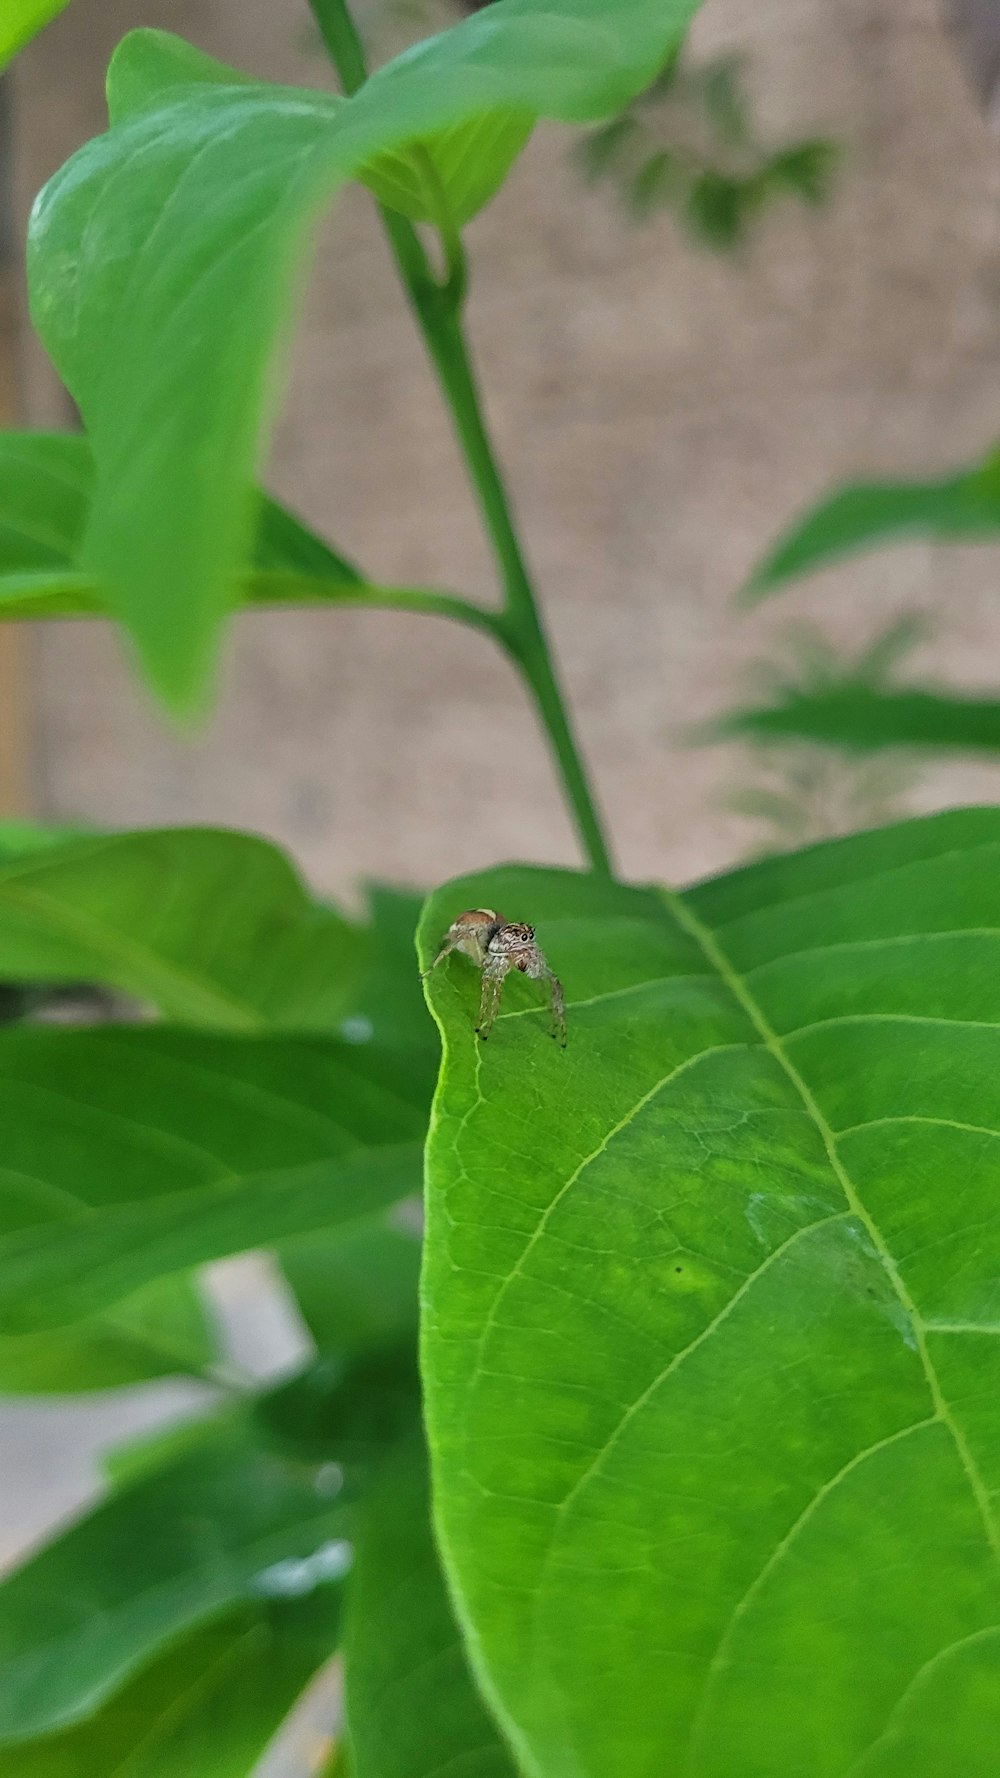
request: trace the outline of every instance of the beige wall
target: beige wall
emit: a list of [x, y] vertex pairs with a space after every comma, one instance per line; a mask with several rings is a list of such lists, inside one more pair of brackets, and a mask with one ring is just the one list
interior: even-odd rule
[[[827, 574], [752, 621], [735, 613], [732, 595], [750, 564], [794, 509], [843, 475], [931, 468], [978, 452], [998, 430], [1000, 403], [1000, 158], [930, 0], [707, 0], [696, 43], [746, 50], [763, 119], [774, 133], [832, 133], [846, 149], [835, 203], [816, 216], [791, 205], [768, 218], [738, 262], [698, 254], [666, 219], [634, 228], [606, 189], [583, 189], [561, 132], [541, 130], [505, 192], [470, 231], [475, 274], [472, 323], [496, 427], [575, 710], [624, 869], [682, 879], [737, 857], [754, 835], [720, 806], [726, 792], [752, 775], [742, 752], [684, 746], [684, 730], [731, 699], [745, 663], [793, 613], [824, 619], [835, 638], [860, 643], [902, 606], [935, 612], [940, 638], [919, 664], [969, 686], [1000, 682], [1000, 602], [994, 551], [906, 547]], [[59, 626], [34, 642], [34, 779], [43, 810], [116, 824], [193, 820], [256, 826], [290, 844], [319, 883], [341, 889], [367, 874], [427, 882], [509, 855], [572, 861], [574, 844], [519, 684], [483, 640], [435, 621], [401, 616], [310, 613], [245, 617], [238, 626], [219, 717], [195, 747], [169, 739], [129, 684], [112, 639], [97, 626]], [[450, 438], [365, 197], [351, 193], [324, 230], [270, 465], [272, 485], [378, 577], [444, 585], [491, 597], [491, 573]], [[216, 52], [272, 75], [322, 80], [322, 64], [301, 57], [304, 9], [267, 0], [77, 0], [19, 67], [17, 90], [22, 195], [99, 121], [99, 64], [130, 21], [170, 24]], [[997, 796], [1000, 769], [966, 763], [925, 772], [910, 806]], [[52, 419], [53, 393], [32, 356], [28, 378], [33, 417]]]

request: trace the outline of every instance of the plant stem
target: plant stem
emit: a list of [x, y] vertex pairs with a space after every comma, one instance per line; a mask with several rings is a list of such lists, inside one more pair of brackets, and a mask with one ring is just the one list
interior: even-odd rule
[[510, 651], [523, 670], [559, 770], [584, 850], [594, 870], [607, 877], [612, 875], [609, 853], [584, 765], [574, 738], [512, 516], [511, 507], [483, 417], [479, 394], [458, 314], [436, 314], [432, 311], [418, 313], [427, 346], [440, 378], [506, 590], [501, 622]]
[[[429, 155], [418, 149], [426, 184], [428, 164], [447, 267], [446, 279], [437, 281], [417, 231], [403, 215], [380, 205], [382, 220], [410, 303], [441, 385], [498, 566], [505, 594], [502, 612], [491, 614], [494, 631], [518, 665], [529, 687], [558, 768], [583, 848], [594, 871], [606, 877], [613, 875], [608, 848], [588, 776], [572, 729], [513, 517], [511, 504], [488, 430], [461, 320], [465, 291], [465, 262], [461, 241]], [[346, 0], [309, 0], [323, 40], [346, 94], [353, 94], [367, 77], [364, 52]]]

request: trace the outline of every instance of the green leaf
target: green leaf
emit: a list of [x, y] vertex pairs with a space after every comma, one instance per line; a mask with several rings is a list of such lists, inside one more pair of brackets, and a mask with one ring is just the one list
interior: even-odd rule
[[4, 12], [0, 20], [0, 71], [8, 64], [16, 53], [64, 9], [68, 0], [4, 0]]
[[[309, 1330], [323, 1354], [348, 1354], [415, 1340], [417, 1324], [417, 1285], [420, 1257], [420, 1178], [414, 1169], [414, 1197], [395, 1207], [381, 1225], [363, 1227], [352, 1234], [320, 1232], [281, 1243], [277, 1253]], [[422, 903], [420, 896], [374, 884], [366, 896], [370, 938], [367, 968], [349, 1012], [340, 1028], [344, 1039], [364, 1053], [369, 1044], [380, 1053], [395, 1090], [420, 1107], [425, 1129], [438, 1068], [439, 1038], [426, 1006], [416, 965], [415, 933]]]
[[125, 1299], [146, 1283], [218, 1257], [310, 1231], [353, 1228], [414, 1193], [420, 1184], [425, 1107], [400, 1091], [392, 1064], [379, 1051], [322, 1040], [229, 1038], [159, 1027], [60, 1029], [19, 1026], [0, 1030], [0, 1102], [6, 1142], [0, 1176], [0, 1330], [20, 1334], [87, 1317]]
[[424, 897], [375, 883], [368, 886], [365, 906], [367, 946], [365, 970], [339, 1032], [349, 1041], [361, 1044], [371, 1042], [395, 1054], [401, 1075], [405, 1075], [413, 1096], [424, 1094], [428, 1108], [437, 1077], [439, 1057], [438, 1036], [424, 999], [416, 958], [416, 932]]
[[261, 1443], [251, 1423], [230, 1418], [172, 1463], [140, 1478], [69, 1529], [0, 1585], [0, 1739], [20, 1742], [92, 1715], [121, 1685], [185, 1632], [220, 1618], [234, 1607], [307, 1595], [338, 1580], [350, 1565], [348, 1489], [331, 1494], [317, 1466], [278, 1454]]
[[971, 541], [1000, 542], [1000, 455], [992, 451], [981, 463], [956, 475], [924, 482], [859, 484], [843, 487], [807, 512], [786, 534], [755, 571], [743, 595], [753, 603], [793, 578], [822, 569], [850, 554], [887, 543], [919, 539], [942, 542]]
[[906, 747], [933, 750], [992, 752], [1000, 751], [1000, 701], [964, 698], [915, 687], [885, 690], [849, 679], [841, 684], [815, 690], [789, 691], [773, 706], [732, 711], [715, 727], [717, 736], [747, 735], [763, 739], [798, 738], [827, 743], [850, 752], [873, 752], [888, 748]]
[[245, 1609], [184, 1639], [119, 1691], [90, 1721], [43, 1740], [0, 1752], [0, 1778], [178, 1778], [245, 1778], [298, 1696], [336, 1644], [339, 1609], [338, 1592], [326, 1588], [309, 1598], [284, 1604]]
[[[415, 1343], [418, 1318], [417, 1290], [420, 1261], [420, 1241], [416, 1228], [386, 1222], [348, 1232], [321, 1232], [281, 1243], [277, 1253], [305, 1322], [321, 1353], [348, 1356], [402, 1343], [407, 1337]], [[412, 1186], [419, 1187], [419, 1168], [413, 1167]]]
[[363, 1506], [354, 1566], [347, 1594], [344, 1629], [346, 1698], [355, 1778], [428, 1778], [448, 1771], [469, 1778], [516, 1778], [512, 1760], [474, 1685], [448, 1599], [432, 1535], [424, 1442], [414, 1437], [389, 1456]]
[[241, 833], [191, 828], [96, 836], [0, 862], [0, 979], [37, 982], [100, 981], [151, 1004], [168, 1016], [192, 1024], [251, 1031], [267, 1028], [329, 1029], [351, 999], [365, 950], [362, 935], [331, 909], [312, 902], [285, 856], [266, 842]]
[[34, 208], [30, 252], [33, 311], [40, 332], [84, 417], [98, 468], [82, 565], [107, 586], [112, 608], [131, 634], [149, 681], [173, 709], [201, 708], [215, 663], [220, 630], [233, 602], [233, 578], [248, 554], [258, 433], [273, 390], [273, 358], [317, 214], [347, 178], [366, 175], [381, 158], [501, 113], [585, 121], [615, 113], [652, 78], [698, 8], [696, 0], [551, 1], [541, 14], [534, 0], [502, 1], [410, 51], [380, 70], [350, 99], [249, 81], [161, 34], [135, 33], [119, 48], [108, 79], [114, 127], [81, 150], [42, 192]]
[[439, 1535], [465, 1636], [481, 1681], [528, 1772], [550, 1778], [660, 1778], [666, 1757], [687, 1778], [851, 1778], [938, 1772], [944, 1708], [949, 1771], [986, 1775], [1000, 1735], [1000, 1525], [1000, 1217], [1000, 811], [963, 810], [783, 857], [676, 895], [518, 868], [452, 884], [429, 903], [420, 941], [426, 959], [460, 908], [487, 905], [531, 922], [568, 995], [569, 1048], [552, 1045], [538, 997], [516, 982], [486, 1046], [473, 1037], [478, 972], [456, 954], [429, 979], [446, 1055], [429, 1139], [423, 1359]]
[[201, 1373], [219, 1357], [194, 1283], [184, 1277], [156, 1280], [109, 1312], [55, 1331], [0, 1336], [0, 1393], [68, 1393], [109, 1388], [185, 1373]]

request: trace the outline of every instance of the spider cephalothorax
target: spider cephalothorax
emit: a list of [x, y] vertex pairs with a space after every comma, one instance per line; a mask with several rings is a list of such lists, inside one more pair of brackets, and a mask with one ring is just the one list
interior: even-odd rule
[[459, 951], [471, 959], [482, 971], [483, 982], [477, 1033], [485, 1041], [496, 1017], [506, 976], [513, 967], [531, 979], [544, 981], [548, 985], [553, 1021], [553, 1034], [565, 1048], [566, 1038], [565, 1004], [562, 985], [549, 967], [536, 941], [534, 928], [524, 923], [506, 921], [495, 910], [475, 909], [460, 914], [449, 928], [442, 945], [427, 974], [454, 951]]

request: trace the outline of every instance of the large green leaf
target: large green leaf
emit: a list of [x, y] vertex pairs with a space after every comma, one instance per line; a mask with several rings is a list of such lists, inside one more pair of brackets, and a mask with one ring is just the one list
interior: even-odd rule
[[350, 100], [250, 81], [168, 37], [141, 32], [126, 39], [112, 65], [108, 84], [113, 127], [81, 150], [42, 192], [35, 208], [29, 249], [33, 310], [41, 334], [84, 415], [97, 466], [94, 505], [83, 553], [84, 565], [107, 586], [112, 607], [132, 634], [149, 679], [171, 706], [186, 711], [202, 703], [237, 573], [248, 552], [258, 435], [273, 379], [271, 362], [301, 270], [311, 224], [345, 179], [364, 174], [382, 157], [499, 112], [580, 121], [615, 111], [652, 78], [698, 8], [693, 0], [574, 0], [499, 0], [497, 4], [410, 51], [379, 71]]
[[84, 1318], [123, 1300], [142, 1285], [210, 1259], [313, 1230], [352, 1228], [412, 1194], [420, 1183], [424, 1106], [400, 1091], [392, 1064], [378, 1051], [326, 1040], [230, 1038], [160, 1027], [64, 1030], [11, 1026], [0, 1032], [0, 1102], [5, 1141], [0, 1178], [0, 1330], [19, 1334]]
[[34, 1743], [0, 1750], [0, 1778], [245, 1778], [297, 1697], [336, 1644], [339, 1609], [338, 1591], [327, 1587], [300, 1601], [246, 1608], [187, 1637], [127, 1684], [89, 1721]]
[[27, 981], [100, 981], [188, 1023], [251, 1031], [267, 1028], [330, 1029], [350, 1001], [364, 957], [363, 936], [336, 913], [311, 901], [290, 864], [276, 848], [247, 834], [207, 829], [152, 830], [91, 837], [0, 862], [0, 979]]
[[1000, 1740], [1000, 1031], [1000, 812], [968, 810], [857, 837], [750, 868], [682, 894], [613, 887], [563, 873], [512, 870], [453, 884], [430, 902], [421, 936], [425, 958], [460, 908], [487, 904], [533, 922], [569, 997], [569, 1048], [559, 1051], [528, 987], [517, 983], [487, 1045], [474, 1040], [477, 972], [456, 954], [430, 978], [446, 1056], [430, 1132], [423, 1353], [439, 1532], [470, 1651], [528, 1772], [546, 1778], [661, 1778], [665, 1762], [685, 1778], [934, 1778], [943, 1770], [987, 1778]]
[[452, 1771], [464, 1778], [515, 1778], [512, 1760], [471, 1679], [464, 1648], [450, 1607], [432, 1535], [426, 1457], [422, 1439], [412, 1438], [388, 1457], [362, 1508], [345, 1616], [345, 1666], [346, 1698], [355, 1778], [426, 1778]]
[[755, 601], [796, 577], [816, 571], [852, 553], [884, 544], [920, 538], [936, 541], [1000, 542], [1000, 455], [994, 450], [979, 464], [955, 475], [921, 482], [849, 485], [833, 493], [798, 520], [757, 568], [746, 588], [746, 597]]
[[63, 10], [69, 0], [4, 0], [3, 11], [0, 15], [0, 71], [4, 68], [18, 51]]
[[764, 738], [797, 738], [826, 743], [854, 752], [871, 752], [894, 747], [985, 752], [1000, 751], [1000, 701], [959, 697], [942, 692], [914, 687], [886, 689], [849, 680], [840, 684], [813, 689], [789, 690], [773, 705], [732, 711], [716, 726], [718, 735], [746, 735]]
[[235, 1605], [299, 1597], [340, 1578], [350, 1566], [350, 1499], [357, 1486], [338, 1473], [336, 1488], [328, 1485], [322, 1466], [269, 1449], [251, 1419], [229, 1418], [210, 1430], [174, 1461], [139, 1477], [63, 1534], [0, 1585], [0, 1740], [23, 1741], [89, 1716], [129, 1678], [186, 1631], [220, 1618]]

